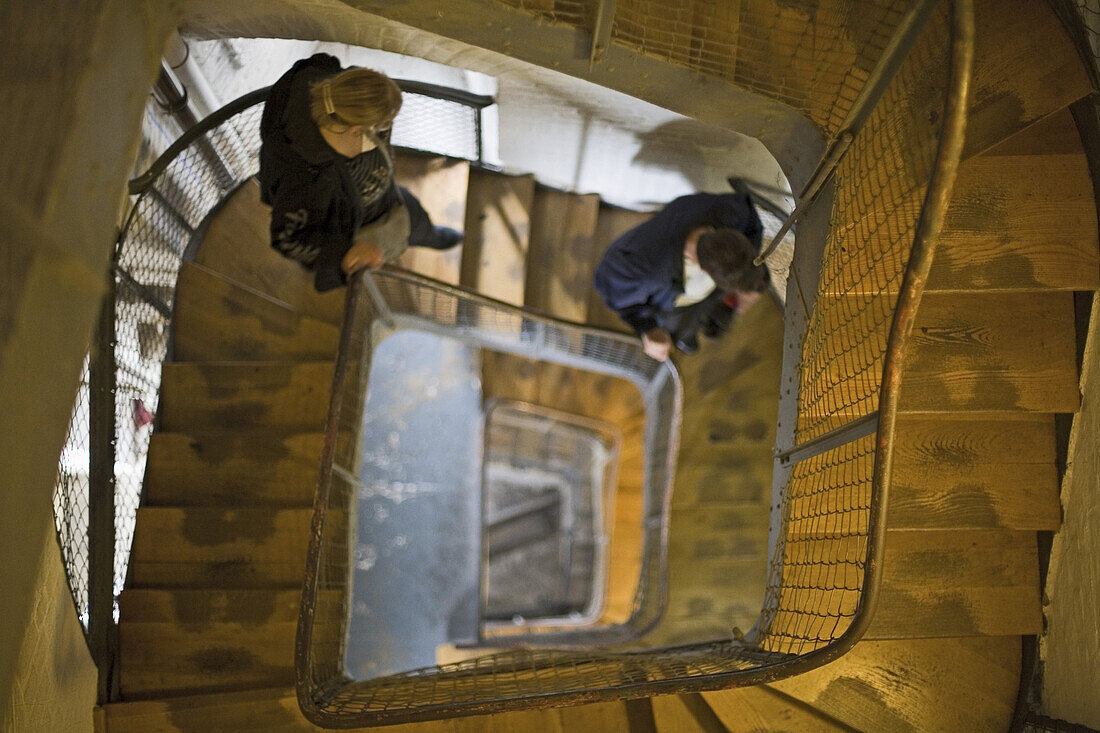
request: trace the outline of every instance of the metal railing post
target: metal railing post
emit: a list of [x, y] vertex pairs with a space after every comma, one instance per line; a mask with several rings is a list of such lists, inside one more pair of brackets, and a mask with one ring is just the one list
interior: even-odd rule
[[114, 572], [115, 546], [115, 474], [116, 409], [115, 320], [116, 284], [112, 273], [102, 307], [89, 362], [89, 441], [88, 592], [88, 638], [90, 650], [98, 670], [97, 700], [101, 704], [110, 701], [115, 688], [111, 681], [115, 666]]

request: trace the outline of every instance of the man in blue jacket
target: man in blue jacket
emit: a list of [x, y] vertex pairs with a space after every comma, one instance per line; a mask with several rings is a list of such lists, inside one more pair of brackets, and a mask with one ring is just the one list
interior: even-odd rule
[[624, 233], [609, 246], [595, 272], [594, 285], [604, 300], [642, 339], [644, 351], [657, 360], [666, 361], [673, 345], [688, 354], [697, 349], [696, 332], [701, 327], [706, 335], [715, 336], [728, 326], [739, 293], [745, 302], [765, 288], [769, 279], [766, 268], [751, 263], [761, 248], [762, 224], [746, 192], [720, 194], [701, 193], [679, 197], [667, 205], [650, 220]]

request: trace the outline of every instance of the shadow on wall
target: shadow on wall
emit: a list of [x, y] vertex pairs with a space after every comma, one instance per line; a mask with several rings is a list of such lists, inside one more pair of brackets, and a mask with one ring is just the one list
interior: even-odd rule
[[[770, 181], [779, 170], [773, 158], [762, 167], [761, 153], [770, 159], [765, 149], [754, 139], [712, 127], [693, 120], [684, 119], [669, 121], [636, 136], [640, 147], [632, 160], [635, 165], [665, 170], [680, 174], [694, 191], [720, 191], [729, 189], [724, 180], [726, 176], [747, 176], [754, 179]], [[698, 142], [702, 139], [714, 140], [713, 145], [703, 146]]]

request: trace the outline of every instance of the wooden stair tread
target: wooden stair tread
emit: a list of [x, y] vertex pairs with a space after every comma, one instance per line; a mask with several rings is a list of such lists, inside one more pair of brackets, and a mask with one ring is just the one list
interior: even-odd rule
[[806, 731], [819, 731], [823, 733], [850, 733], [852, 728], [836, 720], [814, 707], [767, 685], [732, 689], [718, 692], [702, 693], [704, 700], [713, 711], [729, 733], [802, 733]]
[[1075, 154], [1021, 155], [982, 155], [961, 163], [928, 281], [927, 291], [1013, 290], [1095, 290], [1100, 284], [1100, 260], [1095, 242], [1097, 223], [1090, 175], [1083, 150]]
[[540, 187], [536, 187], [531, 215], [531, 230], [526, 266], [525, 305], [566, 320], [585, 323], [595, 264], [593, 244], [599, 206], [599, 196], [594, 194], [576, 194]]
[[219, 430], [215, 429], [178, 433], [156, 432], [151, 437], [146, 470], [144, 503], [149, 506], [222, 505], [251, 505], [308, 506], [312, 504], [317, 481], [323, 440], [322, 433], [290, 433], [274, 431]]
[[[227, 731], [286, 733], [321, 733], [322, 729], [312, 725], [301, 715], [293, 688], [285, 686], [231, 692], [199, 694], [165, 699], [111, 703], [105, 706], [109, 733], [205, 733]], [[480, 733], [485, 730], [500, 733], [517, 733], [523, 731], [587, 731], [633, 733], [655, 732], [647, 700], [636, 701], [596, 703], [567, 708], [486, 715], [375, 728], [353, 728], [348, 730], [364, 733], [383, 730], [395, 733]]]
[[294, 640], [297, 622], [271, 622], [256, 626], [232, 623], [208, 624], [194, 632], [174, 622], [132, 622], [120, 624], [121, 692], [124, 699], [235, 690], [292, 684], [294, 680]]
[[975, 27], [980, 29], [975, 38], [974, 61], [964, 155], [968, 157], [984, 151], [1019, 131], [1091, 93], [1091, 86], [1085, 69], [1068, 35], [1057, 16], [1047, 5], [1021, 0], [981, 0], [975, 3]]
[[[138, 512], [130, 565], [132, 587], [145, 588], [256, 588], [297, 587], [303, 575], [312, 509], [279, 509], [259, 508], [237, 509], [206, 507], [140, 507]], [[328, 521], [339, 521], [339, 517], [330, 512]]]
[[313, 274], [296, 262], [280, 255], [270, 245], [270, 208], [259, 201], [259, 186], [254, 179], [248, 179], [211, 217], [195, 258], [195, 262], [251, 288], [267, 294], [309, 315], [332, 324], [340, 324], [343, 312], [344, 294], [342, 289], [317, 294], [313, 284]]
[[323, 428], [333, 373], [333, 362], [274, 362], [252, 363], [213, 362], [167, 363], [162, 366], [161, 404], [159, 429], [168, 432], [186, 432], [201, 426], [229, 429], [259, 426], [297, 428], [303, 431], [317, 431]]
[[297, 622], [299, 607], [300, 591], [296, 589], [221, 589], [211, 588], [189, 589], [170, 589], [127, 588], [119, 595], [120, 623], [140, 622], [147, 623], [175, 623], [184, 627], [203, 626], [215, 623], [234, 623], [250, 626], [259, 626], [264, 624]]
[[269, 296], [238, 285], [202, 266], [186, 262], [181, 265], [173, 329], [173, 358], [177, 361], [202, 361], [235, 360], [249, 361], [334, 359], [339, 332], [333, 324], [308, 316]]
[[[468, 161], [434, 156], [398, 154], [395, 161], [397, 183], [409, 189], [420, 202], [434, 225], [450, 227], [459, 231], [464, 231], [467, 193], [470, 167]], [[463, 244], [447, 250], [439, 251], [421, 247], [410, 248], [396, 261], [399, 265], [434, 279], [457, 285], [459, 281]]]
[[[1020, 641], [1015, 637], [861, 642], [840, 659], [810, 672], [773, 683], [769, 687], [812, 708], [815, 714], [857, 730], [875, 731], [900, 730], [1006, 730], [1011, 719], [1018, 688], [1020, 661]], [[742, 698], [742, 690], [703, 692], [703, 697], [724, 720], [734, 712], [731, 705]]]
[[515, 176], [475, 169], [470, 171], [461, 270], [461, 284], [485, 295], [515, 305], [522, 305], [527, 253], [530, 233], [530, 219], [534, 195], [535, 182], [533, 175]]

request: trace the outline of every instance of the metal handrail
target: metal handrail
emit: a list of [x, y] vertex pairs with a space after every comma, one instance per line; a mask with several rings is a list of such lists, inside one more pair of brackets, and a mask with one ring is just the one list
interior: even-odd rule
[[[272, 87], [268, 86], [247, 93], [228, 103], [189, 128], [159, 156], [144, 173], [128, 181], [128, 191], [132, 196], [145, 192], [176, 157], [200, 136], [218, 127], [231, 117], [252, 106], [266, 101]], [[494, 97], [429, 83], [402, 79], [393, 79], [402, 91], [454, 102], [480, 110], [495, 103]], [[480, 151], [480, 138], [477, 145]]]
[[768, 244], [754, 260], [754, 265], [759, 266], [772, 254], [795, 223], [809, 207], [835, 171], [855, 138], [866, 122], [877, 103], [889, 85], [930, 16], [938, 0], [921, 0], [912, 5], [900, 22], [882, 56], [879, 60], [835, 136], [827, 146], [815, 169], [800, 193], [797, 206]]
[[[882, 566], [898, 400], [906, 350], [929, 271], [937, 237], [942, 226], [962, 150], [974, 44], [973, 0], [955, 0], [952, 5], [949, 87], [940, 136], [923, 206], [916, 228], [888, 338], [881, 379], [879, 412], [855, 420], [864, 436], [871, 425], [877, 428], [864, 568], [859, 597], [848, 627], [838, 636], [812, 651], [797, 654], [768, 652], [750, 642], [741, 648], [746, 658], [757, 660], [756, 666], [695, 675], [688, 671], [650, 680], [640, 665], [635, 673], [631, 660], [657, 653], [684, 654], [686, 660], [710, 647], [709, 643], [609, 655], [600, 660], [622, 660], [622, 679], [613, 685], [542, 690], [539, 694], [458, 700], [400, 709], [387, 708], [342, 716], [322, 709], [327, 701], [338, 699], [342, 681], [311, 698], [299, 687], [299, 699], [308, 718], [317, 723], [340, 726], [417, 721], [449, 715], [479, 713], [649, 695], [691, 692], [765, 683], [810, 671], [842, 656], [863, 638], [872, 620], [882, 582]], [[568, 668], [575, 660], [590, 661], [592, 657], [577, 657], [551, 651], [544, 661], [548, 670], [557, 666]], [[455, 668], [449, 673], [463, 678], [476, 672], [476, 667]], [[410, 682], [423, 679], [433, 671], [426, 669], [409, 672]], [[506, 669], [511, 658], [521, 665], [520, 657], [499, 656]], [[405, 675], [396, 675], [385, 684], [397, 686]], [[720, 642], [718, 648], [726, 649], [736, 642]], [[839, 440], [835, 430], [823, 438]]]

